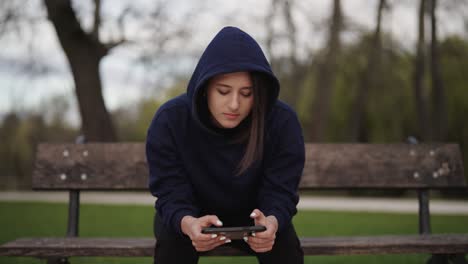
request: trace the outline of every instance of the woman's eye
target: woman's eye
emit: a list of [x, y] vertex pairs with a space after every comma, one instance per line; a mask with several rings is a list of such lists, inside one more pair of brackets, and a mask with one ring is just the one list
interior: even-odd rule
[[[252, 92], [241, 92], [240, 94], [245, 97], [250, 97], [252, 94]], [[229, 94], [229, 91], [226, 91], [218, 90], [218, 93], [222, 95], [226, 95]]]

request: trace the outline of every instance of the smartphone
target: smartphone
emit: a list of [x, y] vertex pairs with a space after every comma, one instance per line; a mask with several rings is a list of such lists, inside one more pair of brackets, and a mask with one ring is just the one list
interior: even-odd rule
[[262, 225], [254, 225], [256, 226], [252, 226], [230, 227], [207, 227], [202, 229], [202, 233], [205, 234], [216, 234], [220, 236], [226, 236], [227, 238], [234, 239], [243, 239], [243, 237], [248, 236], [252, 236], [252, 234], [258, 232], [262, 232], [266, 230], [266, 227]]

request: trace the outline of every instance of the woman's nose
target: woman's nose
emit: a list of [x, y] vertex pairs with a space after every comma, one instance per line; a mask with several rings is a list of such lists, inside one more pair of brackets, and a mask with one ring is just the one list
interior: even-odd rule
[[237, 110], [239, 107], [239, 100], [238, 96], [234, 95], [230, 98], [229, 106], [230, 110]]

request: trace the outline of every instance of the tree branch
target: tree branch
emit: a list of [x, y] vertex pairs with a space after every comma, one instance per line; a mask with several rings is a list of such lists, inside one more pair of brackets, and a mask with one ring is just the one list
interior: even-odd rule
[[[44, 2], [48, 12], [48, 17], [56, 29], [59, 40], [65, 52], [73, 53], [73, 48], [79, 47], [94, 52], [97, 58], [101, 58], [105, 56], [108, 51], [104, 45], [93, 35], [91, 33], [85, 32], [81, 26], [73, 9], [70, 0], [44, 0]], [[75, 45], [76, 43], [80, 43], [80, 45]]]
[[99, 39], [99, 30], [101, 22], [100, 9], [101, 11], [101, 0], [94, 0], [95, 4], [94, 17], [94, 22], [93, 29], [91, 33], [98, 41]]
[[107, 51], [108, 52], [112, 49], [122, 44], [130, 42], [124, 38], [123, 38], [119, 39], [120, 40], [104, 43], [103, 44]]
[[21, 8], [18, 4], [13, 1], [0, 1], [0, 10], [2, 10], [2, 13], [0, 15], [0, 37], [2, 37], [8, 30], [9, 26], [15, 30], [12, 31], [16, 31], [19, 36], [20, 29], [20, 26], [19, 26], [21, 18], [20, 13]]

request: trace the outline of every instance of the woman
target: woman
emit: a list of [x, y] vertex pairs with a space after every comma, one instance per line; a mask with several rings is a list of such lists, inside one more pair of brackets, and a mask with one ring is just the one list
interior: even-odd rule
[[[157, 197], [154, 230], [157, 241], [155, 249], [155, 263], [197, 263], [200, 253], [225, 245], [236, 247], [258, 257], [260, 263], [303, 263], [303, 253], [291, 220], [297, 211], [298, 196], [297, 191], [304, 164], [304, 144], [300, 125], [295, 112], [277, 99], [280, 85], [257, 42], [246, 33], [236, 27], [225, 27], [212, 40], [199, 60], [188, 86], [187, 92], [167, 102], [159, 108], [148, 130], [146, 149], [150, 173], [149, 186], [151, 193]], [[254, 224], [266, 226], [266, 230], [243, 240], [232, 240], [228, 237], [200, 233], [203, 227], [216, 226], [245, 226]]]

